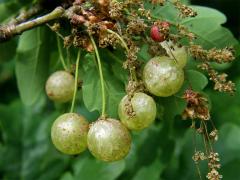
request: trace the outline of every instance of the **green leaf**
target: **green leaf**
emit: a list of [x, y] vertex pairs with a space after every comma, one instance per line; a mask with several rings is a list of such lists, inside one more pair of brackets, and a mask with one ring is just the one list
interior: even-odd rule
[[215, 9], [207, 7], [197, 6], [191, 6], [196, 12], [197, 10], [198, 15], [196, 17], [192, 18], [187, 18], [183, 19], [182, 23], [185, 24], [191, 24], [195, 26], [197, 26], [202, 29], [204, 28], [200, 26], [208, 27], [207, 26], [207, 25], [211, 26], [214, 29], [220, 27], [218, 26], [226, 22], [226, 20], [227, 20], [225, 15], [219, 11]]
[[7, 22], [18, 15], [20, 11], [20, 9], [25, 8], [33, 1], [31, 0], [0, 0], [0, 22], [9, 23]]
[[[240, 154], [238, 153], [240, 150], [240, 139], [235, 137], [240, 137], [240, 127], [236, 125], [230, 123], [226, 123], [224, 126], [223, 125], [219, 131], [219, 140], [216, 145], [217, 151], [221, 154], [222, 158], [221, 163], [224, 165], [238, 158], [240, 161]], [[240, 163], [239, 166], [240, 168]]]
[[14, 15], [14, 13], [15, 15], [18, 8], [16, 3], [12, 1], [7, 1], [9, 2], [0, 2], [0, 22], [2, 22], [8, 18]]
[[[168, 179], [173, 180], [177, 179], [182, 180], [188, 180], [199, 179], [199, 177], [196, 170], [196, 167], [193, 160], [192, 159], [192, 155], [193, 157], [195, 147], [199, 150], [205, 151], [204, 150], [204, 145], [202, 140], [202, 136], [198, 134], [196, 134], [196, 144], [194, 144], [193, 140], [194, 134], [193, 130], [189, 128], [190, 124], [187, 128], [186, 126], [185, 133], [180, 137], [176, 137], [177, 141], [178, 152], [175, 152], [173, 159], [175, 160], [171, 166], [175, 166], [175, 168], [171, 170], [169, 166], [169, 170], [170, 169], [168, 173], [171, 178]], [[202, 177], [206, 177], [205, 176], [207, 172], [207, 163], [208, 162], [204, 161], [199, 163], [199, 167], [201, 172]]]
[[227, 180], [232, 180], [237, 178], [235, 177], [240, 177], [240, 173], [239, 169], [240, 167], [240, 159], [238, 158], [236, 159], [235, 159], [227, 164], [228, 165], [223, 165], [221, 168], [221, 172], [220, 172], [223, 176], [223, 178]]
[[166, 132], [170, 134], [174, 132], [173, 126], [174, 120], [174, 119], [177, 115], [181, 115], [186, 106], [186, 102], [180, 97], [176, 96], [170, 96], [172, 97], [164, 98], [159, 99], [159, 102], [163, 105], [164, 109], [163, 121], [165, 128], [164, 128]]
[[237, 41], [229, 30], [221, 26], [226, 22], [226, 16], [220, 12], [214, 9], [206, 7], [196, 6], [191, 6], [198, 14], [196, 17], [192, 18], [186, 18], [182, 19], [178, 17], [178, 12], [174, 6], [170, 3], [167, 3], [165, 6], [156, 8], [151, 11], [152, 15], [156, 18], [161, 19], [165, 19], [173, 23], [179, 23], [187, 27], [188, 27], [189, 31], [194, 33], [198, 37], [196, 41], [196, 43], [201, 45], [205, 48], [210, 48], [214, 47], [221, 48], [228, 46], [232, 46], [237, 44]]
[[148, 166], [144, 166], [138, 170], [136, 174], [133, 179], [134, 180], [144, 180], [148, 179], [155, 180], [159, 180], [159, 177], [162, 172], [162, 171], [164, 168], [165, 167], [157, 157], [156, 157], [155, 161], [149, 165]]
[[[15, 65], [14, 61], [8, 61], [6, 62], [1, 64], [0, 62], [0, 85], [5, 83], [6, 82], [10, 79], [14, 77], [15, 75], [14, 73]], [[6, 90], [7, 89], [9, 88], [5, 86]], [[4, 98], [0, 99], [3, 100], [4, 100]], [[13, 98], [12, 95], [11, 98]]]
[[120, 161], [112, 163], [107, 163], [99, 161], [92, 157], [86, 157], [84, 158], [80, 157], [73, 165], [74, 172], [74, 176], [73, 174], [75, 180], [81, 179], [86, 180], [115, 180], [123, 171], [125, 167], [125, 163], [124, 161]]
[[236, 57], [239, 57], [240, 55], [240, 41], [235, 47]]
[[186, 82], [191, 85], [191, 88], [196, 91], [198, 91], [202, 90], [207, 86], [208, 82], [208, 80], [206, 76], [200, 72], [199, 71], [191, 70], [187, 70], [185, 73], [186, 78]]
[[195, 91], [201, 92], [199, 91], [201, 91], [207, 86], [208, 82], [208, 80], [206, 76], [202, 73], [196, 70], [188, 69], [190, 70], [185, 70], [185, 80], [183, 85], [179, 92], [175, 95], [181, 98], [185, 91], [185, 90], [191, 88]]
[[69, 158], [58, 153], [53, 146], [50, 139], [50, 131], [52, 123], [59, 114], [55, 112], [51, 113], [43, 111], [43, 107], [46, 105], [44, 99], [41, 99], [38, 104], [28, 108], [24, 108], [23, 104], [19, 101], [14, 102], [9, 105], [0, 105], [0, 126], [3, 131], [3, 141], [0, 147], [0, 173], [7, 179], [35, 179], [39, 180], [50, 179], [58, 179], [61, 173], [67, 166]]
[[[101, 84], [100, 82], [99, 73], [93, 54], [89, 54], [85, 56], [83, 67], [83, 84], [82, 88], [83, 96], [83, 100], [85, 105], [89, 111], [93, 111], [97, 110], [97, 111], [101, 112], [102, 106]], [[124, 87], [122, 83], [117, 79], [112, 74], [106, 64], [102, 61], [104, 81], [105, 85], [106, 101], [107, 114], [112, 117], [116, 118], [117, 116], [117, 111], [118, 105], [121, 99], [124, 95]]]
[[68, 172], [64, 173], [64, 174], [61, 178], [60, 180], [74, 180], [74, 178], [72, 174], [70, 173], [72, 172]]
[[0, 46], [0, 55], [1, 55], [0, 59], [0, 63], [5, 62], [3, 61], [8, 61], [13, 60], [16, 52], [17, 45], [17, 41], [12, 39], [13, 40], [7, 41], [9, 42], [1, 43]]
[[240, 147], [240, 139], [238, 138], [240, 135], [240, 127], [230, 123], [226, 123], [220, 128], [219, 133], [219, 139], [216, 145], [216, 151], [220, 154], [221, 172], [225, 180], [226, 179], [235, 179], [235, 178], [240, 176], [239, 167], [240, 169], [240, 153], [239, 155]]
[[[133, 132], [132, 141], [132, 145], [131, 150], [129, 154], [125, 159], [127, 163], [126, 170], [125, 174], [122, 175], [120, 179], [133, 179], [135, 176], [135, 179], [140, 178], [140, 179], [145, 177], [151, 179], [159, 179], [159, 177], [163, 172], [166, 168], [166, 166], [172, 158], [174, 150], [174, 141], [169, 138], [168, 134], [163, 127], [163, 123], [159, 123], [151, 126], [145, 129], [140, 132]], [[139, 177], [142, 175], [144, 177]], [[146, 173], [149, 172], [149, 174]]]
[[170, 2], [166, 2], [164, 6], [157, 6], [157, 9], [154, 5], [153, 7], [152, 4], [148, 4], [148, 6], [151, 10], [151, 13], [154, 18], [160, 19], [164, 19], [170, 22], [174, 22], [179, 19], [178, 16], [178, 12], [175, 8]]
[[[5, 0], [0, 0], [0, 5], [2, 3], [6, 3], [7, 1]], [[7, 0], [11, 2], [15, 1], [13, 0]]]
[[[216, 119], [215, 123], [218, 125], [218, 124], [222, 124], [226, 122], [226, 121], [229, 122], [233, 123], [237, 125], [240, 125], [240, 118], [239, 120], [240, 114], [240, 100], [239, 102], [240, 96], [240, 80], [238, 77], [238, 79], [234, 81], [237, 90], [235, 94], [232, 96], [226, 93], [217, 92], [212, 90], [208, 90], [207, 92], [210, 97], [212, 104], [211, 115], [212, 113], [212, 119], [214, 120]], [[227, 104], [227, 109], [226, 107]], [[224, 113], [219, 113], [222, 112]]]
[[111, 65], [111, 70], [114, 76], [125, 84], [126, 82], [127, 84], [128, 76], [128, 72], [127, 70], [123, 68], [123, 63], [126, 59], [126, 56], [123, 50], [121, 49], [117, 49], [113, 51], [111, 51], [107, 49], [101, 49], [100, 54], [100, 55], [105, 62]]
[[151, 56], [148, 52], [148, 50], [149, 46], [146, 44], [144, 44], [141, 48], [138, 54], [138, 55], [141, 61], [142, 60], [145, 62], [149, 61], [152, 57]]
[[226, 46], [231, 46], [237, 44], [237, 41], [229, 30], [221, 26], [223, 24], [227, 21], [225, 15], [218, 11], [214, 9], [205, 7], [197, 6], [192, 6], [193, 9], [197, 11], [198, 15], [194, 18], [188, 18], [184, 19], [181, 23], [189, 28], [189, 30], [198, 36], [196, 42], [206, 48], [216, 47], [218, 48], [222, 48]]
[[186, 106], [186, 102], [182, 97], [182, 96], [186, 89], [190, 88], [190, 87], [195, 91], [200, 91], [204, 89], [208, 83], [208, 81], [206, 77], [201, 73], [197, 71], [193, 70], [188, 70], [186, 71], [185, 72], [185, 80], [184, 84], [181, 89], [176, 95], [166, 98], [159, 98], [158, 101], [163, 107], [163, 120], [165, 128], [164, 128], [166, 132], [171, 133], [169, 134], [174, 133], [174, 120], [176, 116], [181, 115], [184, 110]]
[[17, 50], [16, 69], [16, 73], [18, 86], [20, 93], [21, 98], [25, 105], [31, 105], [36, 102], [38, 98], [43, 91], [46, 78], [48, 74], [49, 54], [50, 48], [49, 50], [48, 44], [49, 42], [46, 36], [46, 32], [44, 28], [38, 28], [33, 30], [26, 32], [20, 37], [19, 44]]

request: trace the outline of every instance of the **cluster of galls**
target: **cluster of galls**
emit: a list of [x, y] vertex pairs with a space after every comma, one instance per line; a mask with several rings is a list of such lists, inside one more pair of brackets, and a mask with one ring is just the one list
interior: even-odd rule
[[[56, 119], [52, 126], [51, 133], [52, 141], [55, 146], [60, 152], [71, 155], [75, 155], [80, 153], [84, 151], [87, 147], [95, 157], [101, 160], [106, 161], [116, 161], [121, 159], [126, 156], [130, 149], [131, 143], [131, 137], [129, 132], [125, 126], [123, 126], [121, 122], [114, 119], [101, 117], [95, 122], [89, 125], [88, 121], [81, 115], [74, 113], [65, 113]], [[51, 75], [47, 81], [46, 86], [46, 92], [49, 98], [54, 101], [62, 103], [70, 101], [73, 97], [74, 93], [74, 76], [66, 71], [57, 71]]]
[[[131, 145], [131, 136], [129, 130], [141, 130], [150, 126], [155, 121], [157, 110], [155, 102], [151, 96], [141, 92], [144, 88], [142, 86], [145, 86], [145, 90], [155, 96], [166, 97], [173, 95], [181, 88], [184, 80], [184, 73], [182, 68], [186, 65], [187, 57], [186, 52], [183, 48], [171, 50], [171, 56], [161, 56], [150, 59], [144, 68], [142, 75], [143, 78], [141, 88], [137, 85], [133, 91], [121, 99], [118, 110], [120, 121], [105, 117], [101, 117], [95, 122], [89, 125], [84, 117], [75, 113], [66, 113], [57, 118], [53, 124], [51, 134], [53, 143], [59, 151], [68, 154], [78, 154], [85, 150], [87, 147], [94, 156], [100, 160], [109, 162], [119, 160], [125, 157], [129, 152]], [[69, 101], [73, 98], [74, 90], [74, 76], [65, 71], [59, 71], [52, 74], [49, 78], [46, 84], [46, 91], [49, 98], [54, 101], [63, 103]], [[176, 59], [174, 61], [173, 55]]]
[[[121, 101], [118, 108], [119, 121], [111, 118], [101, 117], [95, 122], [89, 125], [84, 117], [75, 113], [67, 113], [59, 117], [54, 123], [52, 127], [52, 140], [57, 149], [62, 152], [68, 154], [78, 154], [88, 148], [93, 155], [100, 160], [109, 162], [123, 159], [128, 153], [131, 147], [131, 136], [129, 130], [141, 130], [150, 126], [155, 120], [157, 111], [155, 102], [151, 95], [162, 97], [167, 97], [173, 95], [179, 91], [183, 84], [184, 80], [184, 73], [183, 69], [188, 61], [187, 48], [176, 43], [183, 37], [187, 37], [190, 43], [189, 52], [197, 59], [202, 59], [204, 62], [201, 68], [208, 71], [211, 79], [216, 83], [215, 88], [220, 91], [234, 92], [234, 83], [226, 81], [226, 76], [221, 76], [211, 69], [206, 61], [229, 62], [234, 59], [231, 49], [216, 50], [218, 49], [205, 50], [200, 46], [194, 45], [193, 40], [197, 37], [182, 25], [174, 25], [178, 30], [178, 34], [170, 34], [171, 23], [164, 21], [156, 21], [150, 24], [150, 38], [141, 38], [145, 41], [151, 42], [149, 48], [153, 50], [153, 58], [148, 61], [140, 75], [137, 74], [140, 65], [137, 60], [139, 48], [133, 37], [140, 36], [144, 34], [149, 26], [143, 19], [151, 19], [150, 13], [142, 7], [138, 8], [138, 11], [132, 11], [124, 17], [124, 8], [131, 7], [139, 3], [141, 7], [142, 2], [138, 0], [130, 0], [121, 2], [105, 0], [90, 1], [94, 4], [93, 8], [82, 6], [80, 13], [72, 16], [71, 22], [76, 30], [73, 34], [65, 38], [65, 45], [73, 44], [74, 46], [86, 49], [88, 51], [93, 51], [94, 49], [87, 35], [77, 30], [80, 25], [84, 24], [87, 28], [88, 33], [98, 38], [98, 43], [101, 48], [109, 46], [117, 47], [117, 44], [125, 45], [127, 59], [122, 66], [130, 71], [130, 85], [136, 86], [127, 90], [127, 94]], [[47, 82], [46, 89], [49, 98], [55, 101], [62, 102], [66, 102], [72, 99], [74, 91], [74, 79], [72, 75], [66, 72], [57, 72], [52, 75]], [[183, 118], [206, 120], [210, 119], [208, 104], [207, 99], [198, 93], [191, 90], [187, 90], [183, 98], [187, 101], [187, 106], [183, 114]], [[191, 9], [177, 1], [173, 4], [180, 12], [182, 17], [193, 17], [197, 14]], [[212, 139], [218, 139], [216, 134], [212, 133]], [[164, 3], [164, 1], [151, 1], [154, 3]], [[81, 4], [85, 1], [75, 1], [75, 3]], [[155, 50], [152, 48], [151, 43], [155, 44]], [[158, 51], [160, 46], [164, 53]], [[204, 157], [196, 155], [195, 159]], [[210, 172], [209, 177], [215, 174]], [[139, 18], [143, 16], [146, 18]]]

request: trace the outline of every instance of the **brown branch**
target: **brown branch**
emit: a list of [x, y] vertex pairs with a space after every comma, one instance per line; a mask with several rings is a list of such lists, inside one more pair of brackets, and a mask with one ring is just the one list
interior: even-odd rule
[[63, 18], [63, 17], [66, 18], [72, 19], [71, 18], [75, 13], [77, 11], [82, 8], [79, 6], [73, 6], [66, 10], [64, 8], [60, 7], [55, 8], [53, 11], [48, 14], [45, 15], [25, 22], [20, 24], [17, 24], [11, 23], [7, 25], [4, 25], [0, 26], [0, 43], [8, 40], [12, 38], [13, 36], [18, 35], [26, 31], [41, 25], [49, 22], [56, 19]]

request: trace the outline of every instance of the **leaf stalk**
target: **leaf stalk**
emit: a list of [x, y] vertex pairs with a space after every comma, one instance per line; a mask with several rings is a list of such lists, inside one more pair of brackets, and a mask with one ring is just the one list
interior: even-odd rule
[[98, 64], [99, 69], [100, 81], [101, 85], [102, 99], [102, 112], [101, 116], [104, 117], [105, 117], [106, 113], [106, 98], [105, 93], [104, 80], [102, 68], [101, 62], [99, 54], [98, 49], [94, 40], [92, 36], [92, 35], [89, 34], [91, 41], [94, 47], [95, 52]]
[[75, 103], [76, 99], [77, 90], [78, 86], [78, 73], [80, 58], [81, 54], [81, 50], [79, 49], [77, 56], [76, 64], [75, 75], [75, 82], [74, 89], [74, 93], [71, 106], [70, 112], [72, 113], [74, 110]]

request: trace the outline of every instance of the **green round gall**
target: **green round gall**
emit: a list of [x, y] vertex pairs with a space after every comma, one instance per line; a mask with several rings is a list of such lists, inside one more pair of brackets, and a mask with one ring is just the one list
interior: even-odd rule
[[61, 152], [66, 154], [73, 155], [78, 154], [84, 151], [87, 147], [87, 143], [88, 123], [86, 119], [82, 116], [75, 113], [67, 113], [58, 117], [53, 124], [51, 130], [51, 135], [52, 141], [55, 147]]
[[100, 160], [107, 162], [111, 162], [120, 160], [124, 158], [128, 153], [130, 149], [131, 145], [131, 136], [129, 132], [126, 127], [122, 125], [123, 124], [119, 121], [114, 119], [109, 118], [105, 120], [99, 120], [93, 123], [90, 127], [88, 135], [88, 147], [93, 156]]
[[161, 43], [162, 46], [166, 51], [168, 55], [171, 59], [175, 60], [177, 65], [181, 68], [184, 68], [186, 66], [188, 58], [188, 54], [186, 49], [187, 48], [183, 46], [181, 47], [180, 47], [175, 44], [172, 43], [174, 42], [168, 41], [170, 42], [165, 41]]
[[144, 68], [143, 73], [143, 80], [147, 89], [154, 95], [162, 97], [167, 97], [172, 95], [178, 92], [182, 86], [184, 81], [184, 73], [182, 69], [178, 66], [174, 60], [166, 56], [162, 56], [160, 57], [155, 57], [148, 61]]
[[[128, 129], [133, 130], [141, 130], [145, 128], [146, 128], [152, 124], [156, 117], [156, 106], [155, 102], [152, 97], [144, 93], [135, 93], [131, 100], [129, 99], [127, 95], [122, 99], [120, 103], [118, 108], [118, 112], [120, 119], [122, 122]], [[129, 106], [130, 103], [130, 108], [132, 108], [134, 114], [129, 114], [128, 110]]]
[[74, 76], [69, 73], [65, 71], [58, 71], [54, 73], [47, 79], [46, 86], [45, 85], [46, 92], [49, 98], [54, 101], [58, 102], [63, 103], [70, 101], [73, 97], [74, 91]]

